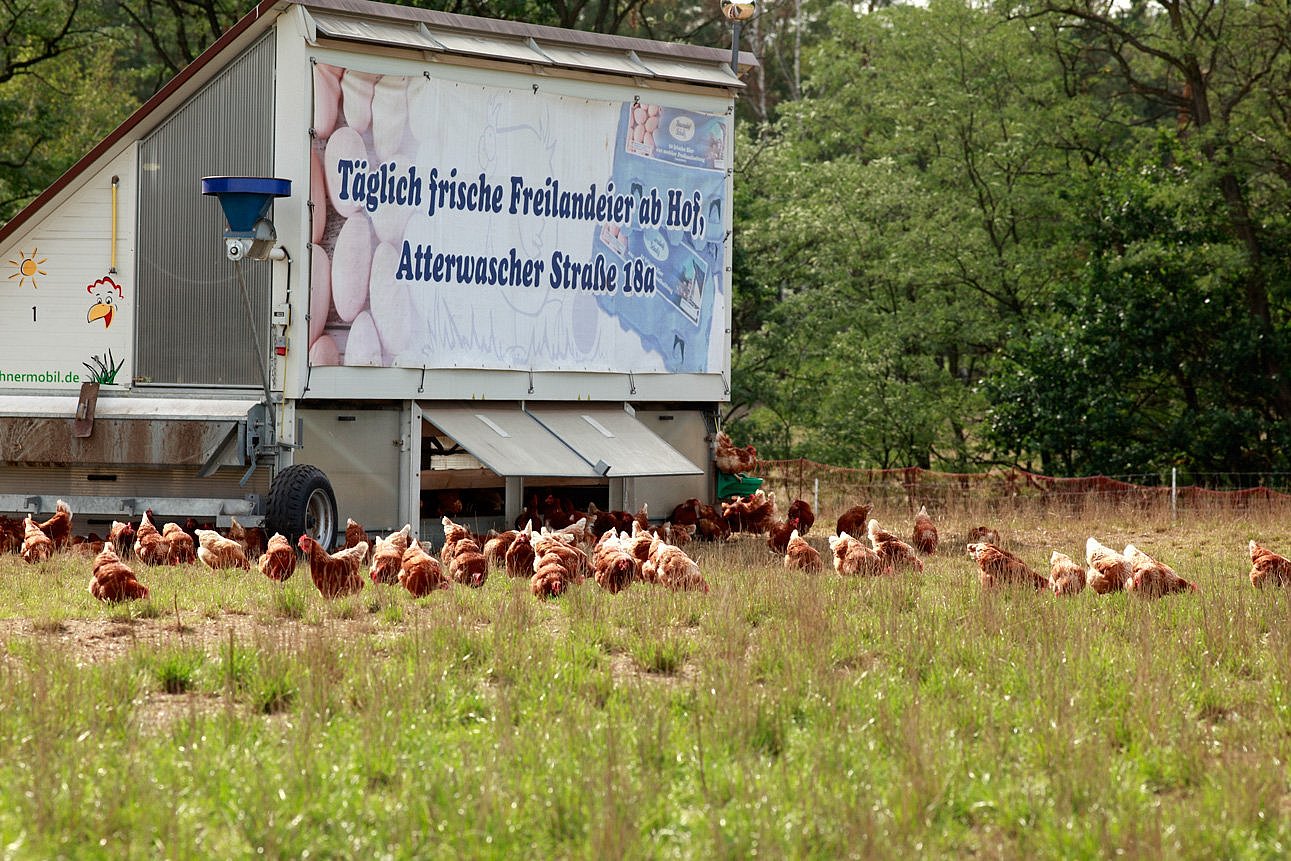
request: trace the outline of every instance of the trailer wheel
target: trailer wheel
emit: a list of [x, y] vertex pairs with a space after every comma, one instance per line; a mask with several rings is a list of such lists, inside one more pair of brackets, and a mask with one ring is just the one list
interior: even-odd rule
[[333, 547], [337, 533], [337, 508], [334, 494], [329, 481], [323, 471], [310, 464], [296, 464], [283, 469], [273, 480], [266, 501], [266, 526], [270, 533], [279, 532], [294, 546], [302, 534], [307, 534], [328, 551]]

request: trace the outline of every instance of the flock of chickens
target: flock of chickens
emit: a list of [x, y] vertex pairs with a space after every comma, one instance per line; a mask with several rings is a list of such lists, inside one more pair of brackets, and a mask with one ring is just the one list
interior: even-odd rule
[[[226, 535], [196, 525], [167, 522], [159, 531], [148, 510], [137, 526], [114, 521], [106, 539], [73, 537], [71, 509], [62, 501], [47, 521], [0, 519], [0, 552], [17, 550], [27, 563], [40, 563], [60, 551], [94, 556], [90, 594], [106, 603], [146, 598], [150, 594], [125, 559], [152, 565], [201, 563], [213, 569], [257, 569], [271, 581], [286, 581], [297, 569], [297, 546], [306, 558], [313, 583], [326, 599], [355, 594], [367, 583], [400, 585], [416, 598], [456, 584], [479, 588], [493, 569], [528, 579], [534, 596], [553, 599], [589, 579], [614, 594], [639, 581], [677, 590], [710, 590], [696, 562], [682, 547], [693, 539], [723, 540], [738, 532], [766, 534], [769, 548], [782, 556], [785, 570], [823, 571], [822, 556], [805, 538], [816, 519], [809, 503], [795, 499], [783, 520], [777, 520], [774, 495], [760, 491], [716, 508], [691, 499], [679, 504], [665, 524], [651, 528], [645, 506], [638, 512], [575, 510], [551, 497], [525, 513], [525, 527], [481, 536], [443, 516], [445, 541], [438, 555], [412, 535], [412, 525], [373, 541], [353, 519], [347, 522], [345, 547], [331, 554], [307, 535], [294, 546], [280, 533], [265, 539], [263, 529], [242, 527], [234, 520]], [[1023, 559], [1003, 547], [997, 531], [978, 526], [968, 532], [967, 554], [977, 563], [983, 588], [1018, 585], [1070, 596], [1088, 587], [1100, 595], [1120, 591], [1150, 597], [1198, 590], [1196, 585], [1131, 544], [1119, 552], [1088, 537], [1083, 567], [1061, 552], [1052, 552], [1048, 577], [1032, 569]], [[909, 541], [880, 526], [867, 504], [844, 511], [828, 541], [834, 570], [841, 575], [889, 576], [902, 571], [923, 572], [924, 557], [937, 553], [940, 535], [925, 507], [916, 514]], [[1291, 560], [1250, 541], [1251, 581], [1255, 586], [1291, 584]]]
[[[1152, 598], [1174, 593], [1195, 592], [1199, 587], [1130, 543], [1121, 553], [1090, 536], [1086, 541], [1084, 567], [1062, 552], [1052, 551], [1048, 577], [1032, 569], [1023, 559], [1002, 546], [998, 531], [981, 525], [969, 531], [966, 551], [979, 568], [981, 585], [986, 589], [1014, 584], [1052, 592], [1056, 595], [1074, 595], [1088, 587], [1100, 595], [1121, 591]], [[909, 542], [870, 519], [871, 505], [853, 506], [841, 515], [828, 542], [835, 571], [842, 575], [886, 576], [905, 570], [923, 572], [921, 557], [937, 553], [939, 534], [925, 506], [916, 513]], [[824, 567], [820, 553], [804, 539], [815, 520], [808, 503], [795, 499], [784, 521], [775, 521], [774, 498], [759, 491], [752, 496], [723, 506], [722, 520], [734, 531], [767, 532], [769, 548], [783, 555], [783, 565], [788, 570], [820, 571]], [[1249, 575], [1253, 585], [1291, 585], [1291, 561], [1251, 540], [1248, 546], [1252, 567]], [[868, 541], [854, 537], [863, 533]], [[701, 515], [701, 525], [709, 515]], [[717, 526], [705, 531], [715, 533]]]
[[[529, 578], [533, 594], [542, 598], [555, 597], [590, 578], [610, 592], [618, 592], [635, 581], [656, 583], [675, 590], [709, 590], [696, 562], [669, 540], [686, 541], [689, 532], [669, 526], [650, 528], [644, 508], [636, 515], [595, 511], [563, 528], [517, 529], [481, 537], [444, 516], [445, 541], [438, 556], [412, 536], [411, 525], [373, 542], [354, 520], [347, 521], [346, 546], [332, 554], [307, 535], [301, 536], [296, 545], [307, 560], [313, 583], [326, 599], [358, 593], [369, 579], [376, 584], [401, 585], [416, 598], [455, 584], [482, 587], [491, 569], [504, 569], [509, 576]], [[282, 582], [292, 576], [298, 563], [296, 549], [279, 533], [266, 539], [259, 528], [244, 528], [234, 520], [226, 535], [189, 524], [166, 523], [159, 531], [148, 510], [137, 525], [114, 521], [106, 539], [73, 537], [71, 509], [60, 499], [53, 516], [41, 523], [28, 516], [21, 523], [0, 516], [0, 552], [15, 550], [31, 565], [50, 559], [56, 551], [94, 556], [90, 594], [106, 603], [148, 598], [149, 591], [122, 556], [150, 565], [178, 565], [199, 562], [213, 569], [251, 569], [253, 565], [270, 580]], [[608, 525], [595, 532], [590, 524], [597, 520]], [[614, 526], [626, 518], [627, 529], [620, 533]]]

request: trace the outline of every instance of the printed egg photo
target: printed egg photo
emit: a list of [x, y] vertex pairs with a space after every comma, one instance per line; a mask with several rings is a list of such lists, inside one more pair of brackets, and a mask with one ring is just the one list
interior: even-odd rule
[[342, 108], [347, 125], [360, 133], [367, 131], [372, 121], [372, 100], [377, 76], [347, 68], [341, 80]]
[[332, 297], [337, 313], [342, 320], [350, 323], [368, 303], [369, 281], [373, 249], [371, 229], [366, 218], [359, 217], [347, 220], [337, 238], [332, 260]]
[[342, 189], [340, 171], [335, 167], [343, 161], [358, 162], [366, 162], [368, 158], [367, 146], [357, 131], [348, 127], [337, 128], [328, 140], [324, 154], [324, 172], [327, 185], [328, 198], [336, 212], [345, 219], [362, 212], [362, 206], [353, 200], [348, 189]]

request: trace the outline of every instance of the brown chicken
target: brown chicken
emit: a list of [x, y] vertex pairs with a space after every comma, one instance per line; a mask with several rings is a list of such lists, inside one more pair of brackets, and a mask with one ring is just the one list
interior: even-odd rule
[[150, 565], [162, 565], [169, 564], [170, 558], [170, 544], [163, 537], [151, 520], [151, 509], [144, 511], [140, 524], [136, 530], [135, 541], [135, 556], [140, 562]]
[[[667, 541], [663, 536], [662, 531], [653, 532], [642, 529], [638, 525], [634, 525], [631, 536], [621, 542], [623, 547], [637, 562], [638, 577], [646, 582], [656, 582], [655, 580], [646, 578], [643, 566], [649, 560], [651, 548], [657, 538]], [[653, 568], [650, 572], [653, 576]]]
[[479, 546], [466, 527], [453, 522], [445, 515], [442, 519], [445, 535], [445, 542], [441, 552], [441, 560], [450, 578], [459, 583], [477, 588], [483, 585], [488, 575], [488, 564]]
[[31, 517], [27, 516], [24, 520], [24, 536], [21, 551], [22, 558], [31, 565], [51, 559], [54, 549], [54, 543], [40, 528]]
[[420, 598], [437, 590], [450, 588], [453, 582], [444, 575], [440, 560], [426, 552], [414, 537], [401, 558], [399, 582], [414, 598]]
[[1195, 584], [1181, 577], [1169, 566], [1154, 559], [1131, 544], [1125, 548], [1124, 555], [1132, 566], [1131, 573], [1124, 584], [1127, 592], [1147, 598], [1155, 598], [1170, 594], [1191, 591], [1195, 592], [1199, 590]]
[[93, 579], [89, 587], [90, 592], [97, 600], [114, 603], [129, 600], [147, 599], [149, 595], [148, 588], [139, 583], [133, 571], [119, 558], [111, 541], [105, 543], [103, 551], [95, 558], [93, 569]]
[[254, 561], [266, 550], [266, 540], [264, 530], [259, 527], [244, 527], [235, 518], [231, 517], [229, 527], [227, 531], [227, 537], [236, 541], [241, 544], [248, 559]]
[[404, 528], [383, 539], [377, 538], [376, 545], [371, 554], [370, 579], [375, 583], [394, 585], [399, 584], [403, 556], [408, 547], [411, 536], [411, 524], [406, 524]]
[[162, 537], [169, 546], [169, 563], [177, 565], [191, 563], [197, 561], [193, 538], [185, 532], [179, 524], [170, 522], [165, 524], [162, 531]]
[[[696, 525], [683, 525], [666, 522], [653, 531], [667, 542], [675, 546], [684, 547], [692, 541], [696, 530]], [[634, 528], [639, 528], [643, 531], [650, 531], [638, 523]]]
[[433, 496], [433, 513], [442, 516], [457, 516], [463, 511], [464, 505], [459, 491], [450, 489], [436, 491]]
[[701, 502], [696, 498], [690, 498], [675, 507], [669, 520], [676, 527], [693, 527], [693, 535], [701, 540], [712, 541], [724, 540], [730, 537], [731, 530], [729, 525], [713, 506]]
[[61, 549], [69, 543], [72, 527], [72, 513], [67, 503], [60, 499], [56, 501], [56, 511], [48, 520], [38, 524], [39, 528], [51, 541], [55, 549]]
[[574, 505], [569, 499], [549, 493], [540, 503], [536, 502], [537, 510], [539, 514], [538, 521], [541, 525], [551, 529], [557, 529], [566, 527], [578, 519]]
[[116, 551], [123, 557], [127, 557], [132, 554], [135, 540], [135, 530], [131, 524], [113, 520], [108, 533], [107, 541], [112, 543]]
[[1086, 573], [1083, 567], [1074, 562], [1069, 556], [1053, 550], [1050, 562], [1051, 566], [1050, 585], [1055, 595], [1076, 595], [1086, 587]]
[[542, 515], [535, 496], [531, 500], [521, 512], [513, 523], [513, 527], [518, 531], [526, 528], [526, 523], [531, 531], [535, 524], [540, 528], [543, 522]]
[[1029, 586], [1038, 590], [1048, 589], [1049, 585], [1048, 579], [1038, 574], [1021, 559], [1012, 553], [989, 543], [969, 543], [966, 548], [968, 553], [976, 562], [980, 572], [981, 585], [986, 588], [1008, 585], [1016, 585]]
[[1253, 586], [1261, 588], [1266, 585], [1281, 586], [1291, 585], [1291, 560], [1261, 546], [1256, 541], [1250, 540], [1248, 547], [1252, 565], [1249, 576]]
[[848, 508], [837, 520], [835, 534], [841, 536], [844, 532], [850, 536], [865, 536], [870, 513], [873, 505], [865, 504]]
[[505, 569], [508, 577], [532, 577], [534, 570], [535, 553], [532, 542], [533, 535], [531, 526], [527, 526], [524, 530], [519, 530], [505, 553]]
[[773, 553], [782, 554], [786, 552], [790, 538], [795, 532], [799, 532], [796, 520], [790, 520], [772, 524], [768, 532], [767, 546]]
[[275, 533], [270, 538], [266, 548], [257, 561], [258, 570], [268, 578], [272, 580], [281, 582], [290, 578], [294, 572], [297, 560], [296, 553], [287, 539], [279, 533]]
[[652, 544], [649, 559], [642, 565], [642, 577], [648, 582], [656, 582], [674, 591], [709, 591], [709, 585], [700, 572], [698, 564], [679, 548], [668, 544], [656, 536]]
[[784, 567], [788, 570], [800, 570], [810, 572], [819, 572], [823, 570], [823, 564], [819, 552], [800, 536], [795, 528], [788, 541], [784, 557]]
[[236, 568], [251, 571], [251, 566], [240, 543], [232, 539], [227, 538], [212, 530], [196, 529], [199, 545], [196, 556], [210, 568], [218, 570]]
[[574, 522], [554, 531], [561, 534], [570, 536], [572, 543], [589, 550], [595, 545], [597, 538], [590, 526], [591, 520], [586, 517], [581, 517]]
[[506, 553], [519, 534], [519, 530], [508, 530], [488, 537], [483, 546], [482, 552], [490, 568], [505, 568]]
[[1087, 584], [1096, 593], [1100, 595], [1123, 590], [1132, 570], [1132, 565], [1124, 555], [1102, 544], [1092, 536], [1087, 539], [1086, 549], [1087, 575]]
[[989, 543], [998, 547], [1003, 545], [998, 531], [990, 527], [980, 525], [970, 528], [967, 534], [967, 539], [968, 543]]
[[601, 511], [593, 504], [588, 506], [589, 527], [594, 535], [598, 539], [611, 529], [626, 533], [630, 532], [633, 522], [639, 523], [644, 530], [649, 528], [647, 507], [643, 504], [635, 515], [624, 510]]
[[627, 588], [638, 575], [640, 563], [626, 548], [617, 530], [613, 529], [604, 533], [596, 545], [592, 559], [593, 575], [596, 583], [610, 593], [615, 594]]
[[866, 527], [868, 536], [873, 548], [885, 565], [895, 571], [902, 568], [907, 568], [920, 573], [924, 570], [923, 563], [917, 556], [913, 548], [894, 534], [881, 528], [876, 519], [871, 519]]
[[722, 503], [722, 516], [732, 533], [745, 532], [756, 534], [767, 532], [773, 524], [776, 510], [774, 493], [766, 493], [760, 489], [750, 496], [736, 499], [730, 503]]
[[795, 499], [790, 505], [786, 514], [787, 521], [796, 521], [800, 535], [806, 536], [815, 522], [816, 516], [809, 502], [801, 499]]
[[14, 552], [20, 549], [24, 532], [22, 522], [0, 514], [0, 553]]
[[[351, 518], [347, 518], [345, 533], [345, 544], [344, 549], [350, 549], [361, 543], [367, 545], [370, 551], [372, 545], [368, 535], [362, 526]], [[368, 562], [366, 554], [361, 561], [364, 563]]]
[[558, 597], [566, 591], [571, 581], [571, 574], [562, 562], [556, 557], [540, 557], [535, 559], [535, 571], [530, 580], [530, 587], [533, 594], [540, 599], [546, 600]]
[[447, 567], [456, 551], [456, 544], [463, 540], [473, 540], [469, 529], [462, 525], [454, 523], [449, 517], [443, 516], [441, 520], [444, 533], [444, 541], [440, 553], [440, 559], [442, 564]]
[[96, 533], [91, 533], [85, 537], [74, 536], [69, 540], [68, 551], [79, 556], [88, 556], [92, 558], [102, 551], [105, 543]]
[[587, 558], [582, 551], [570, 544], [571, 536], [544, 532], [532, 538], [535, 552], [534, 572], [530, 580], [531, 591], [537, 598], [546, 599], [558, 597], [563, 594], [571, 587], [583, 581], [581, 570]]
[[450, 561], [448, 567], [450, 577], [457, 582], [475, 588], [483, 587], [488, 575], [488, 564], [476, 541], [470, 537], [457, 542], [455, 552]]
[[668, 521], [677, 524], [695, 526], [698, 522], [702, 506], [700, 499], [692, 497], [678, 504], [673, 510]]
[[848, 576], [862, 575], [871, 576], [882, 576], [892, 574], [893, 570], [875, 551], [861, 540], [843, 531], [841, 535], [828, 537], [830, 549], [833, 555], [833, 567], [838, 574]]
[[922, 506], [915, 516], [911, 543], [918, 552], [925, 555], [935, 554], [939, 541], [938, 532], [925, 506]]
[[716, 443], [714, 460], [718, 470], [730, 474], [750, 472], [755, 468], [757, 460], [756, 450], [754, 446], [736, 447], [728, 435], [719, 431], [716, 435]]
[[729, 523], [718, 512], [713, 506], [705, 504], [701, 506], [699, 518], [695, 525], [697, 537], [706, 541], [724, 541], [730, 538], [732, 533]]
[[340, 550], [333, 554], [326, 553], [318, 543], [307, 535], [301, 535], [298, 545], [308, 558], [311, 578], [323, 597], [331, 599], [356, 593], [364, 587], [364, 579], [359, 571], [368, 551], [368, 544], [361, 542], [353, 547]]
[[573, 538], [569, 533], [561, 531], [551, 532], [545, 531], [534, 537], [533, 542], [536, 558], [535, 563], [536, 567], [543, 561], [543, 557], [557, 556], [567, 568], [572, 579], [571, 585], [580, 585], [591, 572], [591, 564], [587, 553], [573, 542]]

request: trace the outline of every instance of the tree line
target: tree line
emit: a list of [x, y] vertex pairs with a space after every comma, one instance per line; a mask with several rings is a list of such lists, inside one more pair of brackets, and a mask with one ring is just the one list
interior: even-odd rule
[[1009, 462], [1057, 475], [1146, 472], [1177, 466], [1196, 472], [1282, 471], [1289, 467], [1291, 243], [1291, 19], [1287, 3], [1192, 0], [969, 3], [933, 0], [925, 7], [895, 6], [863, 14], [835, 5], [804, 56], [803, 93], [780, 103], [772, 123], [744, 129], [739, 152], [733, 434], [753, 440], [762, 452], [857, 466], [932, 466], [959, 470]]
[[[1057, 475], [1144, 472], [1176, 467], [1206, 473], [1278, 472], [1291, 468], [1291, 12], [1288, 0], [1069, 0], [844, 4], [823, 0], [767, 0], [743, 33], [761, 61], [740, 98], [737, 149], [732, 399], [725, 416], [729, 432], [767, 457], [804, 456], [841, 465], [966, 470], [1011, 463]], [[251, 7], [249, 0], [16, 0], [0, 5], [0, 216], [7, 219]], [[657, 0], [453, 0], [405, 4], [628, 35], [727, 47], [731, 35], [715, 4]]]

